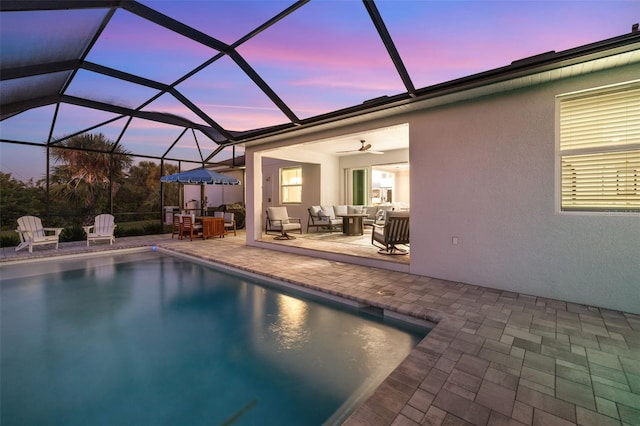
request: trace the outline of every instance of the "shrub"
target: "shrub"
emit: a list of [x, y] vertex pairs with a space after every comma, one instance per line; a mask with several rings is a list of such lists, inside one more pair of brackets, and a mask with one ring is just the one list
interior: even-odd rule
[[125, 226], [127, 227], [119, 227], [121, 226], [116, 227], [114, 234], [116, 237], [137, 236], [145, 235], [144, 225], [140, 224]]
[[11, 247], [16, 246], [21, 242], [17, 233], [13, 231], [2, 231], [0, 234], [0, 247]]
[[70, 226], [65, 226], [60, 235], [60, 242], [81, 241], [87, 239], [86, 234], [81, 226], [75, 225]]
[[162, 225], [157, 221], [154, 221], [150, 223], [145, 223], [143, 226], [145, 234], [146, 235], [160, 234], [164, 232], [164, 226]]

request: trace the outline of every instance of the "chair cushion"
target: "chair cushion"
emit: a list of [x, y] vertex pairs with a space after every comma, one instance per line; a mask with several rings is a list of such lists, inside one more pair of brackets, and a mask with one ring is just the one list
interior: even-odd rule
[[[269, 219], [273, 221], [282, 221], [280, 222], [276, 222], [284, 224], [289, 223], [289, 219], [288, 214], [286, 207], [269, 207], [267, 208]], [[274, 223], [271, 225], [275, 225], [276, 223]]]
[[301, 229], [301, 224], [299, 223], [287, 223], [282, 225], [282, 230], [287, 231], [292, 230]]
[[335, 214], [333, 206], [320, 206], [322, 207], [321, 212], [321, 214], [319, 214], [320, 219], [335, 219]]
[[321, 206], [317, 205], [318, 206], [311, 206], [310, 208], [310, 212], [312, 216], [319, 216], [319, 214], [322, 210]]
[[335, 215], [344, 215], [349, 213], [347, 205], [338, 205], [333, 207]]
[[366, 208], [365, 206], [363, 213], [365, 213], [367, 214], [369, 219], [375, 219], [377, 211], [379, 210], [377, 206], [367, 206]]

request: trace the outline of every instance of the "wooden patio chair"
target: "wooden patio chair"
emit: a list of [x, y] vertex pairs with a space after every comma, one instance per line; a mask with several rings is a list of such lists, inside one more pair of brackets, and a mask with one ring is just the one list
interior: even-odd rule
[[232, 230], [235, 237], [236, 235], [236, 227], [235, 214], [232, 212], [224, 212], [224, 216], [223, 214], [224, 220], [225, 231], [226, 233], [228, 229], [230, 233]]
[[214, 217], [223, 218], [224, 222], [225, 234], [233, 231], [235, 237], [237, 235], [236, 231], [236, 227], [235, 214], [232, 212], [214, 211]]
[[177, 214], [173, 214], [172, 231], [172, 240], [175, 234], [176, 235], [180, 238], [181, 238], [180, 232], [181, 220], [181, 215]]
[[184, 235], [189, 235], [191, 242], [195, 236], [196, 238], [202, 235], [202, 225], [196, 224], [195, 221], [194, 215], [190, 215], [182, 215], [182, 219], [180, 227], [180, 239], [182, 239]]

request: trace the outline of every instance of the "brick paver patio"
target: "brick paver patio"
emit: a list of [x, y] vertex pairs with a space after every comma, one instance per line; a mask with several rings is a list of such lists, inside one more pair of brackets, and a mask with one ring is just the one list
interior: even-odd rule
[[[407, 273], [374, 268], [246, 246], [242, 235], [204, 241], [172, 240], [169, 235], [137, 238], [120, 238], [112, 248], [101, 243], [88, 250], [156, 245], [164, 249], [194, 256], [229, 266], [436, 323], [435, 327], [363, 405], [346, 421], [346, 425], [500, 425], [504, 424], [547, 425], [640, 425], [640, 315], [413, 275]], [[23, 258], [87, 252], [83, 242], [62, 244], [60, 250], [34, 250], [34, 254], [11, 254], [12, 248], [2, 249], [1, 261]]]

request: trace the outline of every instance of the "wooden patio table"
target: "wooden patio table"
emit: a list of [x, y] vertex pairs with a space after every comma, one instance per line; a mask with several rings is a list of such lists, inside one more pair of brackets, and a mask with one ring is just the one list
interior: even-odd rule
[[202, 238], [206, 239], [213, 236], [217, 236], [223, 238], [226, 232], [224, 225], [224, 218], [208, 216], [195, 216], [196, 223], [202, 224]]

